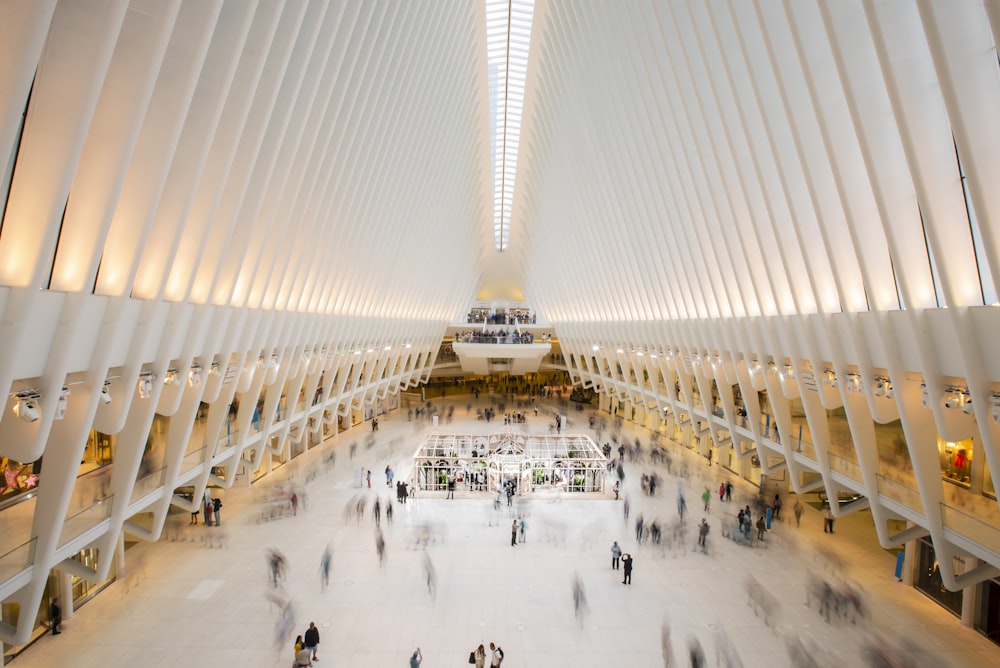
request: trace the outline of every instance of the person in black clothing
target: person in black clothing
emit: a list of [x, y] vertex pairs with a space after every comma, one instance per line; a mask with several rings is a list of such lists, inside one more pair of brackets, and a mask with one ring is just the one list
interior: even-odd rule
[[631, 584], [631, 577], [633, 566], [633, 559], [629, 553], [627, 553], [622, 556], [621, 560], [622, 562], [624, 575], [623, 584]]
[[306, 649], [310, 650], [312, 654], [312, 661], [318, 661], [317, 650], [318, 645], [320, 642], [319, 632], [314, 622], [310, 622], [309, 628], [307, 630], [304, 635], [304, 642]]
[[50, 613], [52, 633], [53, 635], [57, 635], [61, 633], [60, 626], [61, 628], [61, 608], [57, 600], [54, 597], [50, 605]]

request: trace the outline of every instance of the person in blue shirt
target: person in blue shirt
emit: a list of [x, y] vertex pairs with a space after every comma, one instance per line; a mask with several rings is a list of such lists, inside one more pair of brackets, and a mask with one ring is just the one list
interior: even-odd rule
[[422, 655], [421, 651], [418, 646], [410, 658], [410, 668], [419, 668], [420, 664], [422, 661]]

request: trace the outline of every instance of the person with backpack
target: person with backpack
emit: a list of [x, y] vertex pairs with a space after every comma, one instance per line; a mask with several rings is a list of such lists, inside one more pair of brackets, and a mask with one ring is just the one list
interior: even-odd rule
[[216, 527], [220, 525], [220, 511], [222, 507], [222, 501], [218, 498], [213, 498], [212, 501], [213, 511], [215, 523]]
[[491, 668], [499, 668], [504, 658], [504, 653], [501, 647], [497, 646], [492, 642], [490, 643], [491, 663]]

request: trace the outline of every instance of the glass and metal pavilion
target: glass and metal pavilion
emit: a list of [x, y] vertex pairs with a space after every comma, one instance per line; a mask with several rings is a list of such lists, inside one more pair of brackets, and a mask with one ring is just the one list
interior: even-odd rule
[[449, 478], [471, 490], [494, 490], [506, 480], [514, 480], [518, 494], [549, 489], [564, 491], [600, 493], [604, 491], [607, 459], [596, 444], [586, 435], [577, 434], [555, 435], [537, 435], [509, 432], [499, 432], [492, 434], [430, 434], [413, 455], [414, 479], [421, 490], [446, 490]]

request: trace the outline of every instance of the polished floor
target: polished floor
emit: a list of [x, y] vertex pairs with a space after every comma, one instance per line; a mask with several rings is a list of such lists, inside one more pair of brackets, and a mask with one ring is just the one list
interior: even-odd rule
[[[820, 512], [807, 502], [801, 525], [777, 521], [760, 546], [746, 547], [723, 537], [721, 526], [755, 490], [750, 484], [674, 445], [672, 472], [687, 468], [685, 478], [657, 469], [664, 481], [654, 498], [641, 494], [638, 477], [653, 466], [626, 463], [624, 494], [630, 500], [631, 520], [624, 521], [624, 502], [609, 494], [583, 499], [571, 494], [541, 494], [495, 511], [491, 495], [460, 490], [452, 501], [437, 493], [422, 493], [405, 506], [397, 504], [382, 472], [388, 463], [399, 477], [409, 475], [409, 459], [432, 424], [408, 420], [405, 409], [382, 417], [372, 445], [366, 423], [322, 444], [249, 489], [225, 491], [221, 528], [189, 525], [190, 515], [177, 512], [159, 544], [139, 544], [126, 551], [127, 574], [76, 612], [59, 636], [43, 636], [13, 661], [18, 667], [290, 666], [294, 638], [314, 621], [322, 632], [316, 667], [404, 667], [416, 646], [422, 649], [425, 667], [466, 665], [471, 649], [494, 640], [506, 653], [504, 667], [688, 666], [691, 645], [700, 645], [710, 666], [867, 666], [873, 644], [909, 656], [914, 666], [980, 666], [1000, 664], [1000, 649], [919, 592], [896, 581], [893, 556], [878, 547], [867, 513], [837, 521], [835, 534], [824, 534]], [[816, 578], [863, 591], [868, 615], [857, 623], [824, 619], [806, 593]], [[438, 431], [486, 432], [504, 428], [466, 414], [466, 397], [457, 397], [456, 420]], [[633, 585], [622, 584], [622, 573], [609, 568], [612, 540], [634, 556]], [[665, 527], [661, 544], [635, 542], [634, 520], [641, 514]], [[706, 484], [716, 490], [723, 479], [735, 483], [734, 501], [721, 504], [715, 495], [706, 514], [699, 498]], [[271, 583], [266, 555], [269, 548], [281, 550], [288, 562], [287, 578], [277, 589]], [[381, 500], [385, 558], [380, 564], [371, 505]], [[711, 525], [707, 554], [696, 550], [694, 526], [704, 515]], [[675, 534], [677, 492], [683, 489], [689, 509], [684, 531]], [[509, 527], [517, 516], [527, 520], [525, 543], [511, 546]], [[543, 410], [519, 429], [547, 432], [552, 417]], [[328, 545], [333, 553], [328, 587], [322, 588], [320, 563]], [[587, 431], [587, 414], [572, 413], [569, 431]], [[372, 488], [355, 486], [359, 468], [372, 471]], [[287, 495], [293, 485], [301, 499], [297, 514], [291, 515]], [[647, 440], [647, 432], [625, 425], [623, 437]], [[581, 606], [574, 608], [573, 581], [581, 583]], [[368, 508], [360, 522], [353, 511], [363, 498]]]

